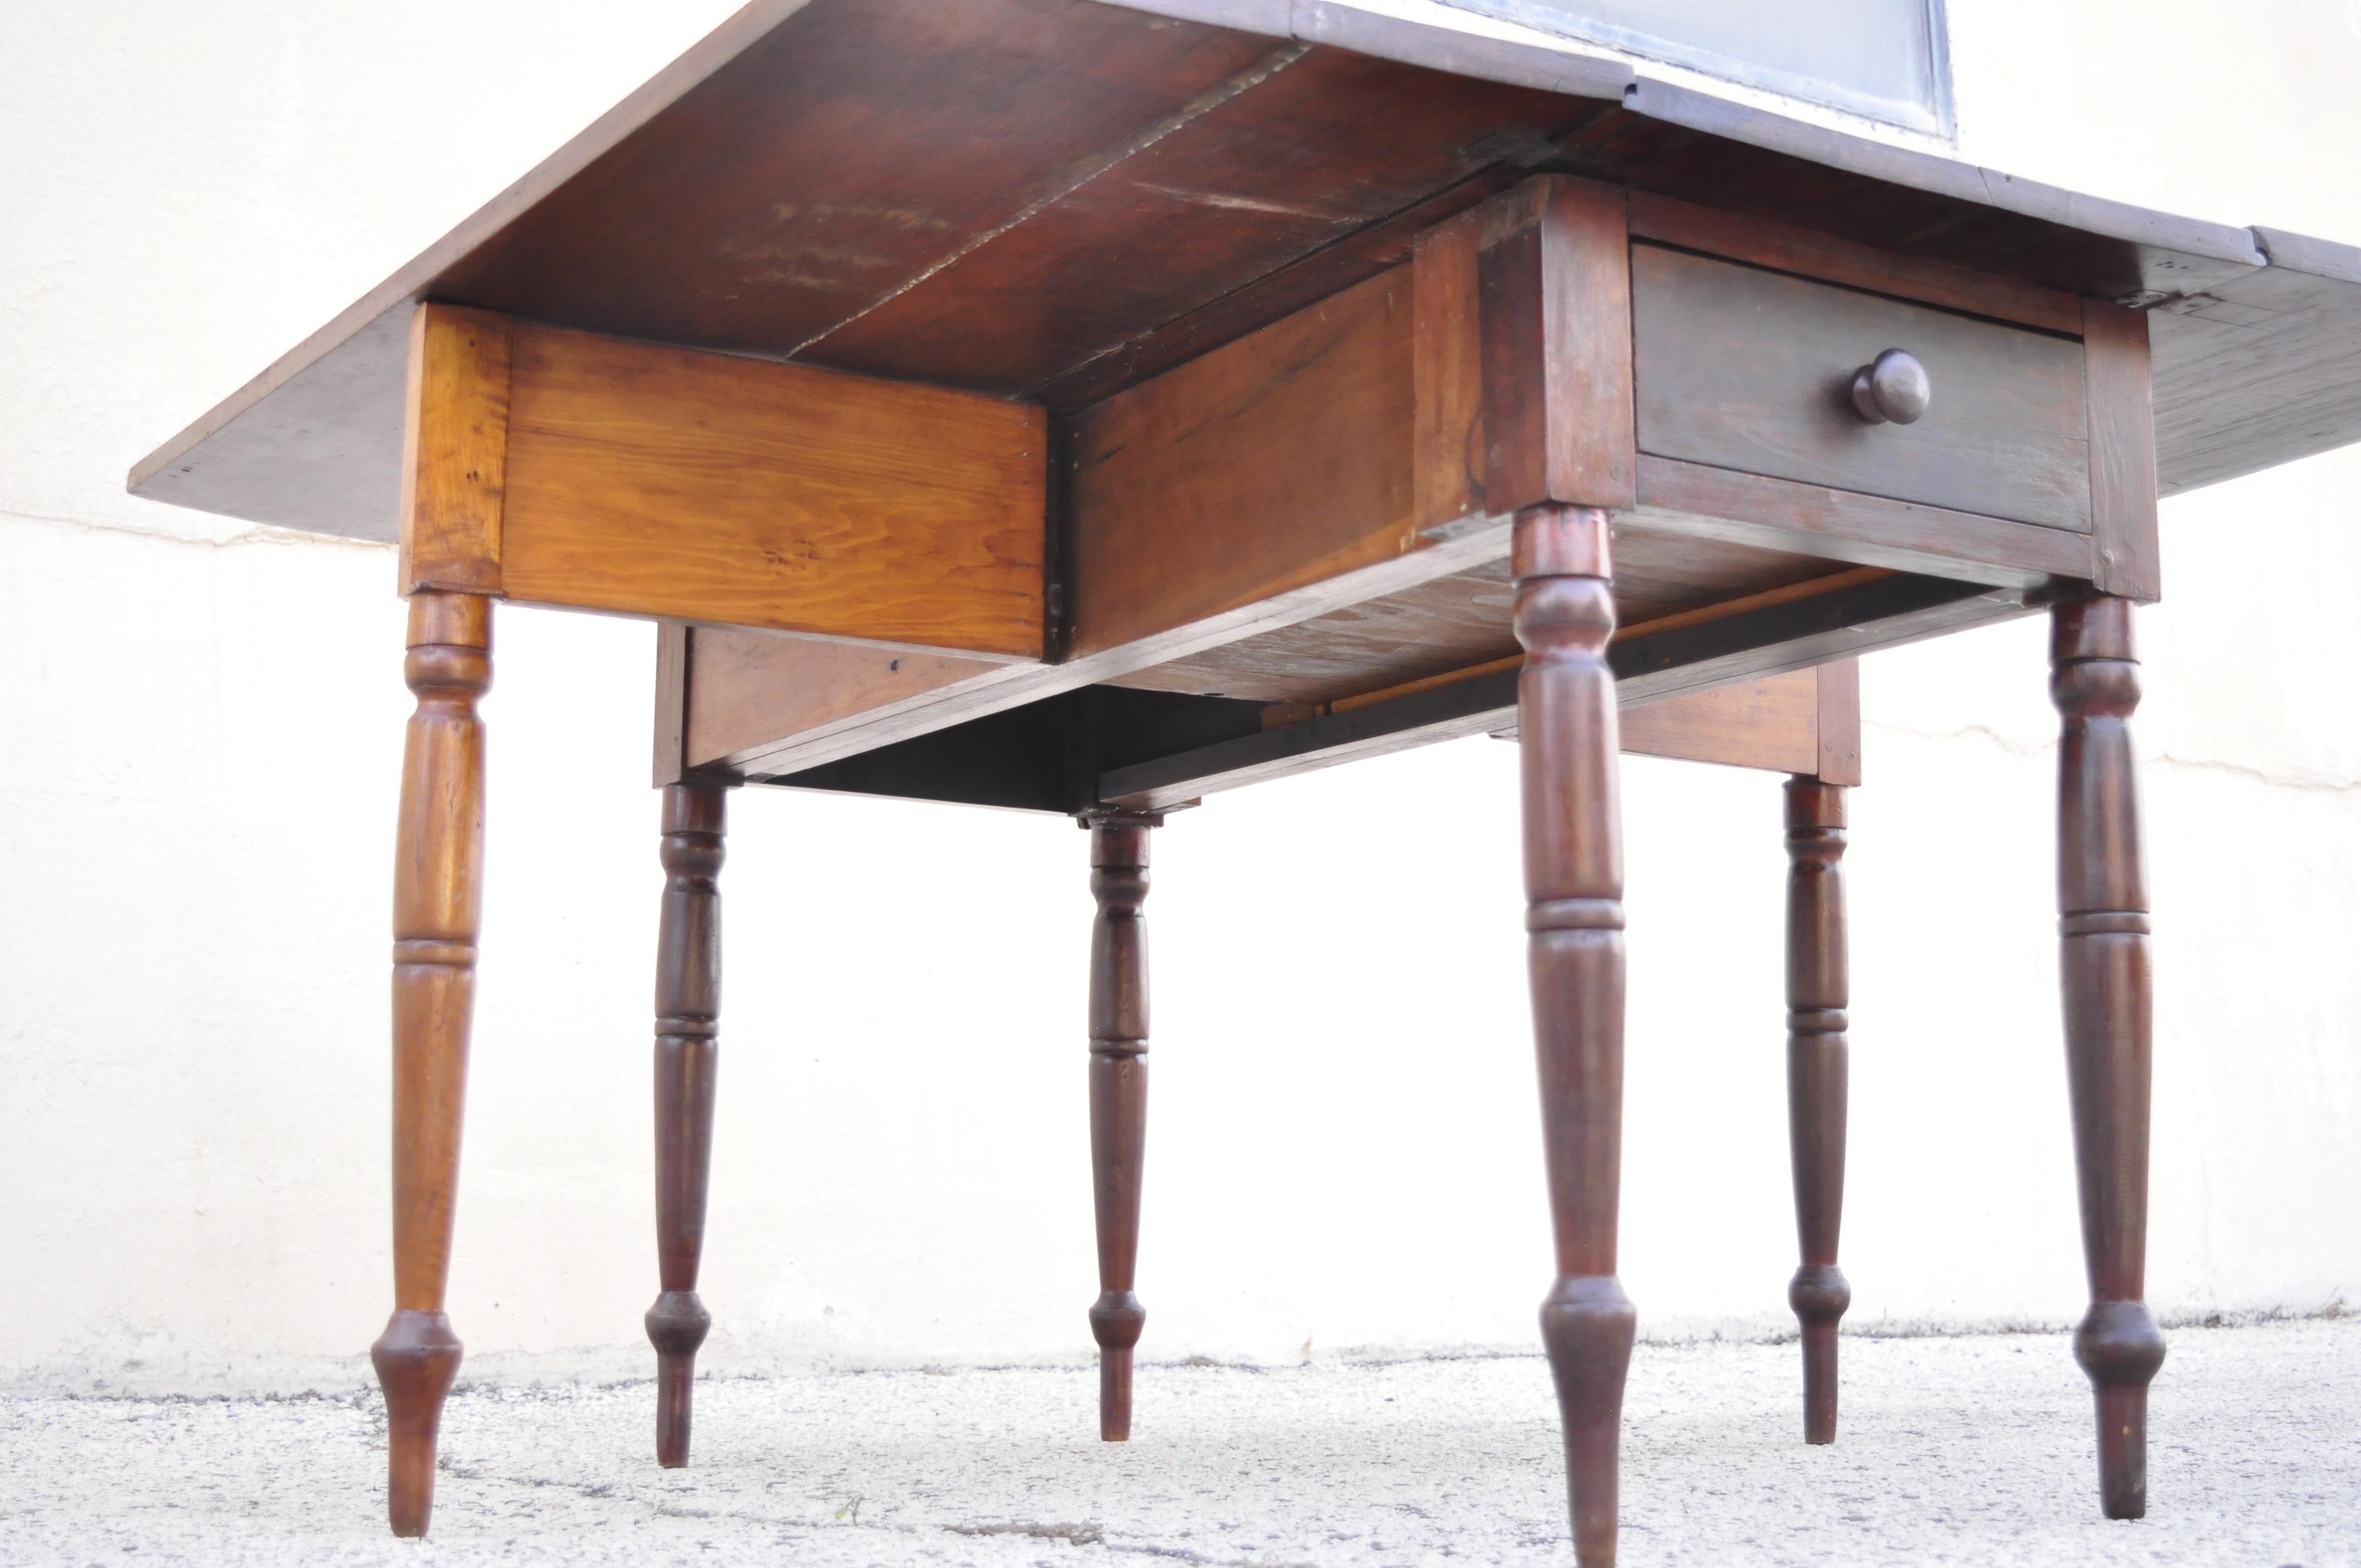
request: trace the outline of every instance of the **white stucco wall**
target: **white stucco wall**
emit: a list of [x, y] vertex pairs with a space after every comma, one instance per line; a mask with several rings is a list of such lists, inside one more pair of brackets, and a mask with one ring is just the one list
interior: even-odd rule
[[[125, 498], [125, 467], [515, 176], [725, 14], [729, 0], [416, 0], [402, 8], [270, 0], [241, 5], [9, 6], [0, 54], [0, 1379], [192, 1388], [354, 1384], [388, 1305], [384, 999], [388, 861], [403, 693], [390, 550], [276, 535]], [[1155, 1357], [1526, 1344], [1549, 1268], [1521, 976], [1512, 750], [1480, 739], [1222, 797], [1158, 836], [1154, 1102], [1141, 1289]], [[1067, 823], [944, 807], [755, 792], [733, 799], [721, 1105], [705, 1296], [719, 1321], [708, 1365], [1085, 1358], [1092, 1273], [1082, 1094], [1083, 839]], [[2150, 696], [2139, 717], [2160, 964], [2151, 1299], [2169, 1313], [2319, 1309], [2361, 1289], [2361, 453], [2345, 453], [2169, 501], [2164, 510], [2167, 603], [2140, 616]], [[1855, 799], [1852, 1163], [1845, 1250], [1858, 1326], [2070, 1321], [2081, 1306], [2051, 938], [2051, 732], [2038, 621], [1870, 658], [1865, 787]], [[653, 1268], [646, 1036], [657, 873], [645, 760], [653, 634], [621, 620], [504, 610], [498, 632], [485, 959], [451, 1311], [478, 1373], [639, 1372]], [[1771, 777], [1638, 760], [1626, 765], [1632, 980], [1623, 1276], [1651, 1332], [1777, 1329], [1793, 1258], [1782, 1091], [1777, 784]], [[1962, 152], [2010, 171], [2175, 211], [2361, 240], [2361, 4], [2184, 5], [1952, 0]]]

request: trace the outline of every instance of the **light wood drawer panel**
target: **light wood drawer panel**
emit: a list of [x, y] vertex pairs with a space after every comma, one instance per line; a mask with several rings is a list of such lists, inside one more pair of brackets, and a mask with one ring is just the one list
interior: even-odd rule
[[[1642, 244], [1632, 249], [1637, 444], [1646, 454], [2081, 532], [2091, 529], [2082, 345], [2071, 340], [1763, 269]], [[1869, 423], [1851, 406], [1849, 389], [1855, 371], [1886, 348], [1905, 348], [1926, 366], [1934, 394], [1927, 414], [1910, 425]]]

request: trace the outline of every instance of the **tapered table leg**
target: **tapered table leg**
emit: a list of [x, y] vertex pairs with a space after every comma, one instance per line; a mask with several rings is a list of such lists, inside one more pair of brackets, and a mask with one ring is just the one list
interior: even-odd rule
[[2052, 697], [2060, 714], [2059, 853], [2061, 986], [2083, 1242], [2092, 1304], [2074, 1338], [2077, 1359], [2094, 1386], [2102, 1507], [2108, 1518], [2136, 1519], [2146, 1512], [2146, 1388], [2165, 1357], [2163, 1337], [2143, 1300], [2150, 1113], [2152, 1000], [2149, 928], [2129, 718], [2140, 697], [2128, 600], [2108, 597], [2064, 602], [2052, 609]]
[[1100, 1350], [1102, 1439], [1127, 1442], [1131, 1429], [1133, 1351], [1144, 1329], [1145, 1312], [1134, 1290], [1143, 1175], [1148, 1076], [1148, 959], [1142, 908], [1148, 886], [1148, 833], [1163, 820], [1160, 815], [1125, 811], [1087, 812], [1079, 820], [1091, 833], [1091, 886], [1098, 907], [1093, 929], [1089, 1002], [1091, 1139], [1100, 1293], [1089, 1312], [1089, 1322]]
[[658, 1354], [656, 1448], [659, 1465], [677, 1468], [688, 1464], [695, 1357], [709, 1329], [710, 1317], [696, 1292], [707, 1211], [714, 1107], [720, 970], [719, 872], [724, 859], [726, 790], [720, 785], [675, 784], [663, 791], [661, 860], [667, 877], [662, 903], [655, 988], [654, 1099], [656, 1208], [661, 1293], [644, 1317], [645, 1329]]
[[1846, 792], [1842, 787], [1799, 775], [1785, 784], [1786, 848], [1790, 861], [1786, 933], [1788, 1027], [1787, 1062], [1792, 1166], [1801, 1263], [1789, 1287], [1789, 1301], [1801, 1324], [1805, 1377], [1805, 1435], [1807, 1443], [1833, 1443], [1838, 1421], [1838, 1323], [1851, 1300], [1849, 1284], [1837, 1265], [1845, 1167], [1848, 1074], [1848, 957], [1841, 861], [1846, 846]]
[[405, 679], [418, 701], [407, 729], [397, 839], [392, 957], [394, 1311], [370, 1355], [387, 1400], [390, 1439], [389, 1516], [396, 1536], [423, 1536], [432, 1510], [439, 1418], [463, 1352], [444, 1311], [452, 1235], [479, 919], [484, 801], [484, 733], [476, 705], [490, 680], [490, 600], [466, 593], [420, 592], [410, 599]]
[[1616, 1551], [1620, 1413], [1637, 1318], [1616, 1276], [1625, 980], [1616, 693], [1604, 653], [1615, 624], [1607, 514], [1595, 509], [1540, 506], [1518, 513], [1514, 532], [1515, 631], [1526, 653], [1519, 691], [1529, 965], [1558, 1279], [1541, 1310], [1542, 1330], [1560, 1398], [1575, 1545], [1581, 1568], [1610, 1568]]

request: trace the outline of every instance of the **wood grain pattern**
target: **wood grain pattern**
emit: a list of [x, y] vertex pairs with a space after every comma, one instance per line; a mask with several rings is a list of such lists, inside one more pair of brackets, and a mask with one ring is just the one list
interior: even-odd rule
[[[453, 300], [555, 325], [777, 356], [928, 290], [928, 317], [1030, 323], [1028, 344], [1099, 338], [1049, 401], [1076, 407], [1301, 306], [1301, 281], [1257, 294], [1297, 267], [1342, 285], [1399, 253], [1362, 237], [1466, 188], [1548, 167], [1904, 254], [2103, 299], [2187, 302], [2157, 323], [2158, 346], [2179, 340], [2158, 401], [2165, 476], [2184, 486], [2339, 444], [2361, 427], [2350, 346], [2361, 293], [2295, 236], [2274, 237], [2270, 268], [2247, 230], [2174, 219], [1733, 105], [1589, 58], [1326, 5], [1296, 6], [1292, 30], [1365, 54], [1374, 38], [1421, 71], [1326, 70], [1322, 48], [1230, 91], [1290, 44], [1066, 0], [762, 0], [137, 468], [138, 494], [294, 526], [390, 539], [399, 518], [402, 334], [414, 300]], [[995, 270], [992, 252], [1066, 220], [1065, 192], [1109, 225], [1110, 251], [1066, 252], [1073, 266]], [[1191, 193], [1306, 209], [1297, 213], [1122, 195], [1131, 166], [1173, 138], [1189, 141]], [[936, 381], [975, 357], [964, 334], [924, 334], [914, 321], [885, 348]], [[1309, 241], [1320, 214], [1365, 215], [1386, 214], [1319, 240], [1275, 273], [1254, 223]], [[1111, 253], [1172, 278], [1076, 278], [1093, 257]], [[1372, 184], [1406, 203], [1356, 205], [1354, 180], [1381, 146], [1388, 160]], [[1210, 302], [1175, 319], [1154, 319], [1211, 289]], [[2255, 312], [2273, 317], [2266, 331], [2228, 324]], [[1620, 106], [1625, 86], [1649, 112]]]
[[2004, 587], [2037, 587], [2054, 576], [2082, 579], [2090, 574], [2093, 543], [2087, 534], [1642, 454], [1640, 459], [1640, 510], [1618, 523], [1627, 532], [1662, 532], [1900, 571], [1921, 572]]
[[2168, 496], [2361, 440], [2361, 249], [2257, 226], [2253, 232], [2268, 251], [2271, 265], [2262, 270], [2215, 283], [2145, 314], [2150, 339], [2158, 493]]
[[1073, 652], [1085, 656], [1408, 553], [1417, 545], [1411, 509], [1413, 291], [1409, 269], [1397, 269], [1087, 411], [1075, 421], [1072, 480]]
[[405, 405], [398, 591], [406, 596], [423, 587], [497, 595], [501, 587], [502, 521], [510, 402], [511, 330], [510, 320], [493, 313], [431, 303], [417, 307], [412, 321]]
[[[1828, 578], [1819, 591], [1803, 595], [1766, 594], [1708, 618], [1672, 617], [1653, 630], [1637, 626], [1609, 646], [1620, 701], [1635, 704], [1755, 677], [1806, 669], [1879, 647], [1894, 646], [2026, 613], [2024, 594], [1936, 578], [1887, 573], [1845, 574]], [[1403, 695], [1110, 768], [1098, 779], [1098, 799], [1141, 809], [1166, 806], [1213, 793], [1467, 735], [1498, 731], [1515, 722], [1514, 671], [1499, 669], [1455, 682], [1420, 685]]]
[[1102, 1441], [1127, 1442], [1133, 1417], [1133, 1353], [1144, 1329], [1146, 1313], [1134, 1290], [1139, 1233], [1148, 1091], [1148, 969], [1143, 907], [1148, 889], [1149, 832], [1163, 821], [1159, 814], [1108, 809], [1085, 813], [1078, 820], [1090, 833], [1091, 888], [1098, 908], [1093, 924], [1088, 1013], [1090, 1124], [1100, 1292], [1087, 1317], [1100, 1352]]
[[1532, 180], [1487, 205], [1480, 255], [1487, 510], [1499, 514], [1545, 502], [1619, 508], [1634, 504], [1632, 292], [1623, 191], [1619, 188], [1559, 176]]
[[[1640, 449], [1653, 455], [2080, 532], [2091, 528], [2086, 408], [2081, 350], [2070, 340], [1647, 244], [1632, 247], [1632, 312]], [[1934, 384], [1933, 407], [1912, 425], [1867, 425], [1842, 394], [1856, 370], [1888, 347], [1904, 347], [1925, 364]]]
[[[922, 294], [921, 280], [986, 260], [1000, 243], [1090, 192], [1095, 181], [1255, 85], [1276, 85], [1271, 66], [1301, 51], [1285, 43], [1192, 25], [1162, 24], [1108, 6], [1026, 0], [822, 0], [756, 40], [704, 84], [445, 271], [451, 296], [551, 322], [659, 341], [785, 356]], [[914, 314], [910, 330], [935, 337], [940, 356], [919, 378], [950, 382], [967, 345]]]
[[[910, 743], [951, 725], [983, 720], [1126, 677], [1150, 667], [1306, 620], [1458, 572], [1506, 554], [1507, 520], [1486, 521], [1470, 529], [1454, 531], [1403, 554], [1104, 651], [1047, 665], [1005, 664], [999, 671], [941, 688], [924, 701], [823, 727], [810, 737], [794, 737], [731, 758], [750, 773], [782, 774], [833, 764], [881, 745]], [[1067, 814], [1093, 802], [1088, 795], [1059, 809]]]
[[710, 1177], [721, 974], [719, 873], [725, 856], [727, 790], [716, 784], [673, 785], [663, 791], [660, 858], [667, 878], [661, 902], [654, 995], [653, 1089], [656, 1225], [661, 1293], [642, 1319], [658, 1358], [656, 1452], [659, 1466], [675, 1469], [687, 1464], [691, 1442], [695, 1359], [712, 1321], [697, 1291]]
[[1518, 686], [1529, 965], [1557, 1279], [1541, 1310], [1543, 1334], [1559, 1397], [1574, 1541], [1580, 1568], [1611, 1568], [1616, 1554], [1620, 1410], [1637, 1316], [1617, 1277], [1625, 970], [1615, 680], [1605, 655], [1615, 621], [1605, 511], [1549, 506], [1518, 514], [1516, 632], [1528, 655]]
[[1841, 239], [1828, 234], [1636, 190], [1628, 198], [1631, 236], [1815, 279], [2074, 336], [2082, 334], [2082, 301], [2071, 293], [1927, 258], [1905, 256]]
[[[1357, 700], [1370, 692], [1516, 655], [1510, 617], [1514, 592], [1506, 560], [1498, 560], [1119, 677], [1121, 684], [1148, 688], [1329, 705]], [[1804, 554], [1770, 551], [1626, 528], [1618, 535], [1618, 610], [1631, 626], [1682, 613], [1714, 614], [1718, 607], [1767, 591], [1807, 591], [1811, 581], [1828, 576], [1828, 563]]]
[[[1845, 657], [1816, 667], [1637, 701], [1624, 699], [1619, 721], [1622, 751], [1675, 760], [1774, 771], [1846, 786], [1861, 783], [1858, 660]], [[1367, 693], [1326, 705], [1325, 713], [1344, 713], [1504, 674], [1521, 665], [1521, 654]], [[1271, 720], [1277, 723], [1299, 723], [1324, 710], [1317, 709]], [[1490, 731], [1497, 739], [1519, 740], [1513, 722]], [[1765, 602], [1786, 602], [1784, 596], [1763, 596]], [[1666, 625], [1689, 623], [1686, 618], [1673, 618]], [[1647, 627], [1619, 631], [1646, 634]]]
[[[1418, 239], [1432, 227], [1516, 183], [1522, 171], [1497, 162], [1477, 174], [1305, 255], [1290, 264], [1244, 285], [1032, 389], [1028, 396], [1061, 411], [1082, 409], [1412, 258]], [[1568, 105], [1561, 99], [1557, 107], [1596, 112], [1597, 105]]]
[[1858, 660], [1848, 658], [1819, 664], [1813, 673], [1817, 693], [1818, 755], [1816, 768], [1795, 770], [1809, 773], [1825, 784], [1850, 787], [1862, 784], [1860, 672]]
[[840, 636], [1022, 659], [1041, 655], [1046, 426], [1041, 410], [985, 398], [792, 366], [522, 325], [513, 345], [503, 579], [514, 600]]
[[1815, 1445], [1835, 1442], [1839, 1408], [1839, 1321], [1850, 1302], [1850, 1288], [1838, 1263], [1844, 1184], [1849, 1080], [1849, 954], [1841, 861], [1847, 846], [1846, 795], [1842, 786], [1798, 776], [1785, 784], [1785, 845], [1790, 864], [1786, 897], [1787, 1081], [1792, 1172], [1801, 1261], [1788, 1288], [1788, 1300], [1801, 1325], [1805, 1391], [1805, 1441]]
[[1623, 689], [1636, 698], [1697, 689], [1737, 678], [1808, 668], [1881, 648], [1894, 647], [2028, 612], [2026, 593], [1932, 576], [1888, 574], [1792, 599], [1774, 599], [1692, 624], [1672, 627], [1617, 642], [1611, 653]]
[[1953, 156], [1921, 152], [1785, 116], [1708, 91], [1678, 86], [1649, 73], [1637, 81], [1625, 108], [1571, 137], [1554, 165], [1604, 180], [1618, 180], [1751, 217], [1812, 227], [1855, 242], [2023, 280], [2080, 295], [2110, 299], [2200, 290], [2248, 273], [2262, 259], [2248, 231], [2131, 207], [1971, 164]]
[[2084, 339], [2090, 433], [2090, 481], [2095, 551], [2092, 582], [2102, 592], [2144, 603], [2160, 598], [2160, 550], [2158, 538], [2156, 436], [2150, 390], [2149, 321], [2147, 314], [2098, 302], [2086, 302]]
[[1816, 768], [1819, 751], [1818, 682], [1814, 672], [1803, 671], [1724, 685], [1622, 708], [1619, 721], [1623, 752], [1793, 773]]
[[440, 1413], [463, 1353], [444, 1310], [453, 1231], [481, 905], [484, 823], [484, 733], [477, 705], [490, 682], [491, 600], [484, 597], [428, 591], [410, 599], [404, 677], [417, 702], [406, 731], [396, 840], [392, 961], [392, 1146], [395, 1310], [370, 1355], [386, 1398], [389, 1427], [389, 1519], [397, 1536], [423, 1536], [432, 1512]]
[[763, 755], [773, 744], [786, 738], [818, 738], [834, 725], [856, 719], [874, 727], [895, 711], [937, 699], [949, 688], [990, 676], [1006, 666], [983, 661], [719, 628], [699, 628], [695, 634], [696, 661], [686, 701], [686, 755], [691, 768], [740, 764]]
[[1141, 688], [1322, 705], [1505, 656], [1515, 646], [1508, 618], [1514, 593], [1504, 560], [1425, 583], [1118, 677], [1118, 684]]
[[2075, 1356], [2094, 1387], [2101, 1506], [2110, 1519], [2140, 1519], [2147, 1503], [2146, 1426], [2147, 1386], [2163, 1362], [2166, 1343], [2144, 1299], [2152, 1064], [2153, 975], [2136, 763], [2128, 722], [2141, 696], [2129, 599], [2100, 598], [2065, 601], [2052, 609], [2051, 696], [2059, 714], [2058, 864], [2061, 988], [2081, 1228], [2091, 1305], [2074, 1337]]
[[1420, 528], [1430, 529], [1485, 510], [1486, 446], [1483, 418], [1483, 348], [1479, 257], [1484, 228], [1492, 216], [1480, 208], [1433, 227], [1418, 237], [1414, 255], [1413, 361], [1415, 401], [1412, 445], [1414, 516]]
[[[1096, 399], [1075, 394], [1109, 371], [1125, 386], [1186, 358], [1148, 340], [1191, 314], [1214, 316], [1281, 270], [1334, 252], [1491, 170], [1519, 143], [1539, 144], [1597, 112], [1598, 105], [1554, 94], [1504, 93], [1493, 86], [1337, 50], [1306, 50], [1300, 45], [1275, 49], [1235, 77], [1126, 139], [1064, 193], [873, 311], [830, 333], [808, 351], [823, 362], [874, 374], [915, 377], [1075, 408]], [[1272, 298], [1204, 348], [1284, 314]], [[1039, 308], [1046, 294], [1086, 268], [1091, 286], [1066, 291], [1055, 309]], [[1386, 104], [1383, 115], [1334, 116], [1329, 106], [1345, 101]], [[1300, 305], [1350, 286], [1380, 269], [1341, 275]], [[1408, 233], [1396, 235], [1390, 262], [1406, 258]]]

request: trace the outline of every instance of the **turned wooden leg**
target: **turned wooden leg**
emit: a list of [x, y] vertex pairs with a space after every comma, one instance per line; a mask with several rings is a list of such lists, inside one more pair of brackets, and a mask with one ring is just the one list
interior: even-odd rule
[[2108, 1518], [2136, 1519], [2146, 1512], [2146, 1390], [2166, 1354], [2162, 1336], [2143, 1299], [2149, 1135], [2152, 990], [2148, 918], [2129, 719], [2141, 696], [2131, 639], [2131, 602], [2112, 597], [2065, 602], [2052, 609], [2052, 697], [2060, 714], [2059, 861], [2061, 985], [2083, 1241], [2092, 1304], [2075, 1336], [2076, 1356], [2095, 1388], [2102, 1508]]
[[475, 705], [490, 682], [490, 600], [473, 595], [429, 591], [410, 599], [405, 678], [418, 703], [407, 729], [397, 839], [392, 957], [394, 1312], [370, 1354], [387, 1400], [390, 1434], [389, 1517], [394, 1534], [414, 1538], [426, 1532], [432, 1508], [439, 1418], [463, 1352], [444, 1310], [451, 1245], [479, 919], [484, 789], [484, 735]]
[[1846, 794], [1844, 788], [1799, 775], [1785, 784], [1786, 846], [1791, 863], [1787, 904], [1788, 1086], [1792, 1166], [1801, 1263], [1789, 1287], [1789, 1301], [1801, 1324], [1805, 1376], [1805, 1431], [1806, 1443], [1834, 1442], [1838, 1418], [1838, 1323], [1851, 1300], [1849, 1284], [1837, 1264], [1844, 1182], [1848, 1075], [1848, 960], [1841, 861], [1846, 846]]
[[1596, 509], [1541, 506], [1518, 513], [1514, 533], [1515, 632], [1527, 652], [1519, 686], [1529, 964], [1558, 1277], [1541, 1311], [1541, 1326], [1560, 1398], [1575, 1545], [1581, 1568], [1609, 1568], [1616, 1553], [1620, 1414], [1637, 1317], [1616, 1276], [1625, 974], [1615, 686], [1604, 654], [1615, 624], [1607, 514]]
[[1134, 1290], [1143, 1175], [1148, 1072], [1148, 983], [1146, 934], [1141, 910], [1148, 885], [1148, 833], [1163, 817], [1148, 812], [1088, 812], [1079, 820], [1091, 833], [1091, 886], [1098, 906], [1093, 930], [1089, 1002], [1091, 1135], [1100, 1293], [1088, 1314], [1100, 1350], [1102, 1439], [1127, 1442], [1131, 1428], [1133, 1350], [1144, 1329], [1145, 1312]]
[[655, 990], [654, 1090], [657, 1233], [662, 1292], [644, 1317], [645, 1329], [658, 1354], [656, 1449], [660, 1466], [681, 1467], [688, 1462], [695, 1358], [711, 1321], [696, 1291], [707, 1210], [714, 1106], [720, 967], [719, 872], [724, 859], [726, 789], [719, 785], [677, 784], [663, 791], [661, 857], [667, 879], [662, 903]]

